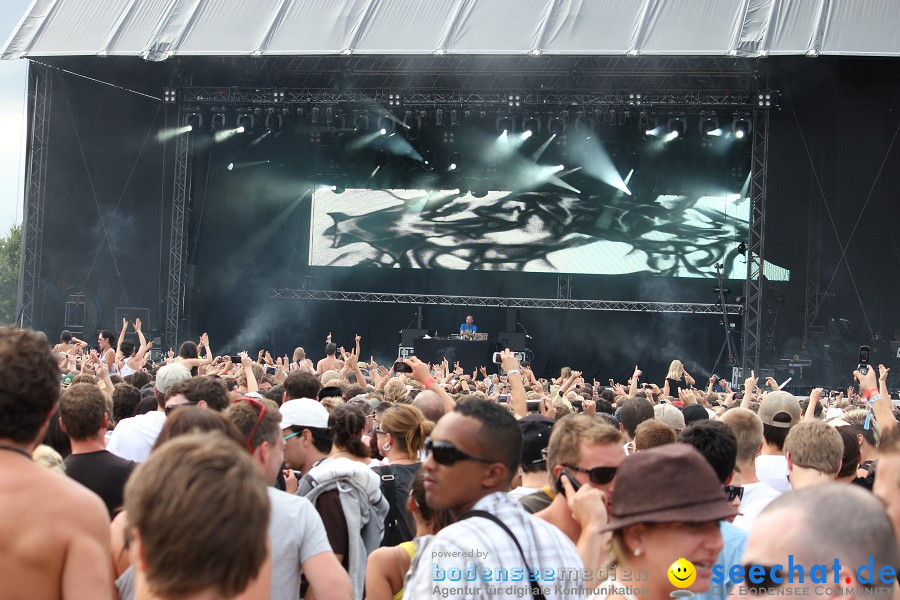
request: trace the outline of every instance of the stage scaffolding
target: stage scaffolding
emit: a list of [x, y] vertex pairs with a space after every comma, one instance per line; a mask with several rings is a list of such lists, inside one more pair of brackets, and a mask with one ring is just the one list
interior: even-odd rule
[[29, 99], [31, 120], [29, 124], [30, 131], [20, 264], [20, 273], [17, 297], [17, 324], [21, 327], [31, 328], [41, 320], [41, 291], [40, 287], [44, 214], [49, 143], [50, 114], [53, 70], [31, 62], [29, 68]]
[[[277, 288], [270, 291], [272, 298], [312, 301], [332, 301], [401, 304], [410, 304], [525, 309], [583, 310], [654, 313], [708, 314], [721, 316], [722, 310], [719, 304], [603, 300], [587, 300], [564, 298], [555, 299], [467, 296], [432, 294], [419, 294], [339, 291], [335, 290], [314, 290]], [[743, 306], [735, 304], [725, 304], [725, 311], [732, 316], [741, 314]]]

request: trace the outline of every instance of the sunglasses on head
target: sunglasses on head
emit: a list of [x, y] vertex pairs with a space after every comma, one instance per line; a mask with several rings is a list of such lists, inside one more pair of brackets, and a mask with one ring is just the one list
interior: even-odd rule
[[433, 457], [436, 463], [446, 466], [451, 466], [460, 461], [465, 460], [473, 460], [486, 463], [495, 463], [500, 461], [490, 458], [467, 454], [457, 449], [451, 442], [445, 441], [437, 441], [427, 438], [425, 444], [425, 449], [427, 453]]
[[571, 465], [563, 465], [566, 469], [570, 469], [578, 472], [587, 473], [591, 482], [598, 485], [608, 484], [608, 483], [612, 482], [617, 472], [617, 467], [610, 467], [604, 466], [588, 469]]
[[259, 413], [255, 422], [247, 437], [247, 447], [251, 454], [253, 453], [252, 440], [257, 429], [266, 413], [266, 407], [264, 404], [253, 398], [247, 397], [236, 398], [234, 402], [247, 402], [259, 409]]
[[726, 486], [723, 486], [723, 490], [726, 496], [728, 502], [730, 502], [737, 498], [742, 500], [744, 493], [744, 488], [741, 486], [737, 486], [730, 485]]

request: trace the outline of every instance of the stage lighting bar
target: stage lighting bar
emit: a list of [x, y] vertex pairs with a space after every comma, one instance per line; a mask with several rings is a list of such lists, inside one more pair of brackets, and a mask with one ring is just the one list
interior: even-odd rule
[[642, 93], [630, 93], [628, 96], [627, 105], [632, 106], [642, 106]]
[[402, 104], [402, 95], [399, 93], [392, 93], [394, 92], [388, 94], [388, 105], [391, 107], [400, 107]]
[[273, 93], [273, 102], [276, 103], [283, 103], [285, 100], [285, 92], [282, 90], [275, 90]]
[[521, 107], [521, 103], [522, 97], [521, 93], [509, 93], [507, 96], [507, 103], [508, 107], [513, 108]]
[[719, 126], [719, 121], [717, 116], [713, 113], [704, 112], [700, 114], [699, 129], [701, 138], [705, 140], [711, 137], [717, 137], [722, 135], [722, 132]]
[[165, 87], [163, 93], [163, 101], [166, 103], [177, 103], [177, 89], [173, 87]]

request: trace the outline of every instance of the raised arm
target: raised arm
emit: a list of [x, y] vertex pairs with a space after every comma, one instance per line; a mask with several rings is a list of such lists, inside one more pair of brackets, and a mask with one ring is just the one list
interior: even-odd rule
[[815, 388], [810, 391], [808, 406], [802, 420], [815, 420], [815, 410], [821, 399], [823, 388]]
[[121, 347], [125, 337], [127, 331], [128, 323], [127, 319], [123, 318], [123, 322], [121, 331], [117, 342], [116, 351], [116, 357], [121, 353]]
[[685, 370], [684, 369], [684, 374], [683, 372], [685, 383], [689, 386], [694, 386], [696, 383], [695, 379]]
[[637, 365], [636, 365], [632, 376], [629, 381], [629, 391], [628, 393], [629, 397], [633, 397], [636, 395], [638, 388], [638, 383], [639, 379], [642, 374]]
[[[516, 416], [520, 418], [524, 417], [528, 415], [527, 406], [527, 394], [524, 385], [523, 378], [518, 360], [512, 352], [508, 349], [504, 349], [501, 353], [501, 365], [507, 376], [507, 380], [510, 387], [509, 402], [513, 408]], [[574, 378], [569, 381], [574, 383]]]
[[425, 389], [432, 391], [438, 395], [442, 402], [445, 413], [451, 412], [455, 407], [455, 403], [446, 391], [440, 386], [432, 375], [428, 363], [423, 362], [416, 357], [414, 356], [402, 361], [412, 368], [412, 378], [424, 385]]
[[755, 371], [751, 370], [751, 375], [745, 379], [743, 394], [743, 397], [740, 406], [742, 408], [749, 408], [750, 404], [753, 399], [757, 385], [758, 379], [755, 375]]
[[149, 348], [149, 347], [141, 329], [142, 325], [140, 318], [137, 318], [134, 323], [134, 328], [138, 336], [140, 345], [133, 359], [140, 363]]
[[246, 352], [240, 352], [241, 361], [241, 365], [247, 381], [246, 386], [248, 392], [258, 392], [258, 383], [252, 368], [253, 361]]

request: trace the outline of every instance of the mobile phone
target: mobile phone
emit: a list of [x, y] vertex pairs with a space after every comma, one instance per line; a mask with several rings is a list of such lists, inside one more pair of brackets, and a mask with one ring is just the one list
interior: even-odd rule
[[276, 366], [271, 365], [267, 365], [265, 369], [265, 373], [269, 375], [274, 375], [277, 371], [277, 370]]
[[509, 394], [501, 394], [500, 396], [499, 394], [498, 402], [503, 403], [508, 403], [509, 398]]
[[526, 404], [528, 412], [535, 413], [540, 412], [540, 406], [541, 400], [526, 400]]
[[71, 383], [75, 377], [75, 375], [70, 373], [65, 373], [67, 374], [62, 374], [61, 378], [61, 382], [63, 387], [68, 387]]
[[869, 368], [870, 348], [867, 346], [861, 346], [859, 351], [858, 364], [858, 371], [863, 375], [867, 374]]
[[562, 478], [565, 477], [569, 480], [573, 487], [576, 492], [580, 489], [581, 485], [574, 477], [571, 473], [564, 469], [563, 469], [556, 483], [556, 491], [564, 496], [565, 496], [565, 489], [562, 483]]
[[241, 362], [241, 357], [238, 355], [233, 355], [229, 357], [232, 363], [236, 364], [240, 364]]
[[412, 373], [413, 371], [412, 367], [408, 365], [402, 361], [396, 361], [393, 366], [393, 371], [396, 373]]
[[499, 352], [495, 352], [494, 354], [493, 352], [492, 362], [495, 364], [501, 364], [501, 353]]

